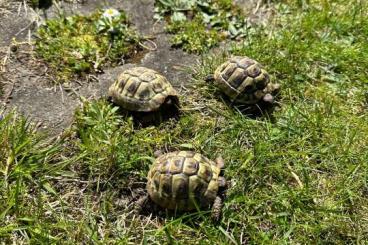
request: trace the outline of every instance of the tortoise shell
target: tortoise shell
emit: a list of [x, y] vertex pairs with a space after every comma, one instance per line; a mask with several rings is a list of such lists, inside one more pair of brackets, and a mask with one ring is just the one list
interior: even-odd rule
[[279, 87], [274, 85], [271, 87], [270, 78], [268, 74], [257, 61], [246, 57], [235, 56], [219, 66], [214, 73], [215, 84], [234, 102], [246, 104], [255, 104], [263, 98], [266, 94], [275, 92]]
[[176, 151], [161, 156], [156, 159], [148, 174], [147, 190], [150, 197], [154, 202], [164, 208], [186, 211], [195, 209], [196, 205], [201, 206], [208, 206], [212, 205], [217, 195], [219, 188], [219, 181], [221, 169], [212, 161], [198, 153], [187, 151]]
[[168, 97], [173, 97], [174, 101], [178, 101], [176, 90], [172, 86], [166, 78], [157, 72], [151, 69], [143, 67], [135, 67], [127, 70], [120, 74], [117, 80], [113, 83], [109, 89], [109, 97], [111, 98], [112, 102], [130, 111], [149, 112], [158, 110]]

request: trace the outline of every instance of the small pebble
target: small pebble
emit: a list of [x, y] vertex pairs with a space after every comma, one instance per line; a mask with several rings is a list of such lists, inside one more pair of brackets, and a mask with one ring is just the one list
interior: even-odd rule
[[18, 49], [19, 48], [15, 45], [11, 45], [10, 49], [13, 53], [17, 51]]

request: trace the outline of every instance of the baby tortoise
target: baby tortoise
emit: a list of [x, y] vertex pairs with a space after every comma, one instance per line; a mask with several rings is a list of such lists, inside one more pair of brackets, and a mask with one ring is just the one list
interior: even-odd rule
[[200, 154], [190, 151], [175, 151], [159, 156], [152, 165], [148, 174], [146, 187], [148, 194], [137, 201], [136, 212], [140, 212], [147, 201], [151, 200], [163, 208], [172, 210], [185, 211], [189, 211], [194, 210], [198, 207], [209, 208], [212, 204], [212, 218], [215, 222], [219, 220], [221, 213], [223, 195], [226, 185], [225, 179], [222, 175], [222, 170], [224, 166], [224, 161], [220, 156], [214, 162]]
[[126, 110], [132, 112], [138, 112], [133, 115], [144, 118], [148, 121], [158, 119], [150, 113], [158, 112], [165, 113], [164, 117], [169, 114], [176, 114], [179, 107], [179, 103], [178, 94], [166, 78], [157, 72], [151, 69], [143, 67], [136, 67], [125, 70], [123, 73], [122, 72], [116, 81], [110, 86], [108, 94], [111, 101]]
[[233, 104], [253, 105], [263, 101], [270, 104], [274, 103], [274, 96], [280, 91], [280, 85], [276, 84], [270, 83], [270, 79], [268, 74], [258, 62], [248, 57], [235, 56], [219, 66], [215, 71], [213, 76], [208, 77], [208, 80], [214, 80], [215, 85], [226, 95], [227, 95]]

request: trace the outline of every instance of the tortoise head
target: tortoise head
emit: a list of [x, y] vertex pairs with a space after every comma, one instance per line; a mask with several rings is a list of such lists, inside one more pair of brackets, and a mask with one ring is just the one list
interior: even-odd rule
[[274, 96], [272, 96], [272, 95], [268, 93], [264, 95], [262, 99], [264, 102], [272, 104], [274, 103]]
[[154, 152], [154, 156], [157, 158], [163, 155], [165, 153], [161, 150], [157, 150]]
[[178, 117], [180, 113], [180, 109], [179, 98], [176, 96], [168, 96], [165, 100], [164, 102], [159, 109], [164, 120], [166, 120], [170, 118], [178, 118]]
[[179, 100], [177, 96], [168, 96], [165, 101], [164, 104], [167, 106], [172, 106], [179, 107]]
[[266, 94], [263, 96], [262, 100], [267, 103], [273, 104], [275, 100], [275, 94], [276, 96], [279, 92], [281, 87], [280, 84], [271, 83], [270, 82], [264, 90], [263, 90]]
[[169, 98], [164, 102], [168, 105], [173, 105], [174, 103], [172, 98]]

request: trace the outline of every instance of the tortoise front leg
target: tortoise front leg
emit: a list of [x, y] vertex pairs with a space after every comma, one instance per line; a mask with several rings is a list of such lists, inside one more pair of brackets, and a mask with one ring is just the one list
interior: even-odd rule
[[220, 218], [221, 214], [221, 212], [223, 204], [222, 200], [218, 195], [215, 199], [215, 200], [212, 207], [212, 212], [211, 217], [214, 222], [218, 222]]
[[216, 80], [215, 79], [214, 74], [210, 74], [208, 75], [204, 78], [205, 82], [212, 83]]
[[139, 214], [140, 214], [143, 209], [146, 205], [149, 200], [149, 198], [147, 194], [143, 196], [138, 199], [135, 203], [133, 213], [138, 215]]
[[215, 161], [218, 168], [223, 169], [225, 164], [224, 159], [223, 160], [222, 156], [218, 156]]

